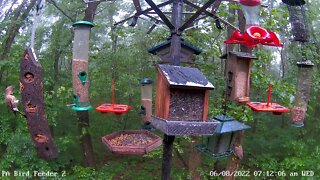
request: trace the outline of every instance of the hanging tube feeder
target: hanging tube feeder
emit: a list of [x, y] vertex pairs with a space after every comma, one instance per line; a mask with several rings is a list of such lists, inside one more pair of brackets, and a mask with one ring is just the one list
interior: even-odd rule
[[276, 115], [282, 115], [280, 114], [285, 113], [291, 111], [287, 108], [276, 103], [272, 103], [271, 101], [272, 85], [271, 83], [269, 86], [268, 94], [268, 98], [267, 102], [247, 102], [246, 104], [251, 107], [251, 108], [253, 111], [264, 112], [271, 112]]
[[125, 113], [131, 109], [131, 106], [129, 105], [119, 104], [115, 104], [114, 101], [114, 80], [112, 80], [112, 103], [110, 104], [103, 104], [97, 107], [96, 110], [102, 113], [114, 113], [118, 115], [120, 115], [124, 113]]

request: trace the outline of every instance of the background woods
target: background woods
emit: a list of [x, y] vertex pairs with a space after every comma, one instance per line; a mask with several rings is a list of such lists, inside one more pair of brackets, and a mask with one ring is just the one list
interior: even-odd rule
[[[13, 115], [7, 108], [4, 101], [0, 101], [0, 171], [46, 171], [65, 172], [68, 177], [76, 179], [100, 178], [105, 179], [160, 179], [161, 175], [162, 147], [142, 156], [125, 156], [115, 155], [108, 151], [101, 141], [101, 136], [125, 129], [141, 129], [141, 117], [140, 80], [147, 76], [156, 81], [157, 73], [156, 65], [159, 58], [149, 53], [148, 49], [166, 40], [169, 36], [169, 32], [164, 25], [144, 20], [144, 16], [137, 21], [137, 25], [133, 28], [126, 23], [113, 26], [113, 24], [135, 13], [132, 1], [117, 0], [113, 2], [107, 1], [98, 1], [87, 4], [83, 1], [59, 0], [47, 0], [41, 11], [36, 32], [35, 51], [42, 66], [45, 109], [53, 138], [59, 152], [58, 158], [50, 161], [46, 161], [38, 157], [28, 131], [26, 122], [23, 117]], [[252, 50], [257, 59], [252, 62], [250, 98], [254, 101], [266, 101], [269, 83], [273, 83], [272, 101], [293, 109], [295, 100], [298, 72], [297, 62], [305, 58], [313, 62], [312, 83], [309, 103], [303, 128], [292, 127], [290, 121], [291, 117], [290, 113], [280, 115], [252, 112], [249, 107], [243, 107], [231, 102], [227, 103], [228, 115], [252, 127], [244, 135], [243, 140], [244, 158], [240, 161], [239, 170], [250, 171], [252, 178], [254, 171], [267, 171], [286, 172], [288, 177], [290, 172], [313, 171], [316, 177], [320, 177], [320, 143], [316, 138], [320, 131], [319, 117], [320, 113], [320, 30], [319, 12], [320, 4], [319, 0], [308, 0], [305, 6], [310, 40], [302, 45], [292, 41], [291, 26], [287, 7], [281, 1], [265, 0], [261, 2], [269, 6], [260, 9], [260, 26], [276, 32], [284, 46], [281, 48], [262, 46]], [[37, 0], [0, 0], [0, 92], [4, 92], [7, 86], [12, 85], [16, 86], [14, 94], [20, 99], [19, 86], [19, 63], [25, 50], [30, 44], [31, 29], [37, 4]], [[221, 22], [222, 30], [217, 28], [214, 19], [206, 18], [195, 23], [181, 35], [183, 39], [194, 46], [202, 49], [202, 53], [196, 57], [195, 63], [186, 65], [199, 68], [216, 89], [210, 92], [208, 117], [212, 118], [217, 115], [223, 113], [225, 82], [224, 76], [225, 60], [220, 58], [226, 50], [223, 42], [234, 30]], [[80, 20], [92, 21], [95, 26], [91, 30], [89, 45], [90, 102], [93, 107], [111, 101], [111, 82], [115, 79], [115, 102], [123, 104], [130, 104], [132, 108], [128, 113], [120, 116], [99, 113], [93, 109], [84, 116], [90, 118], [90, 126], [79, 127], [78, 118], [84, 115], [76, 113], [65, 105], [73, 103], [72, 82], [72, 52], [74, 33], [73, 23]], [[171, 175], [171, 179], [186, 179], [192, 177], [195, 170], [204, 179], [212, 179], [210, 171], [221, 171], [226, 166], [227, 158], [213, 159], [203, 156], [201, 162], [196, 168], [190, 159], [194, 139], [190, 137], [176, 137], [174, 144]], [[219, 5], [215, 3], [210, 9], [223, 19], [227, 20], [238, 27], [242, 23], [240, 5], [223, 1]], [[140, 1], [142, 9], [150, 8], [145, 1]], [[238, 45], [228, 45], [228, 49], [240, 50]], [[83, 154], [87, 151], [92, 154], [88, 160]], [[196, 4], [204, 4], [206, 1], [192, 0]], [[148, 32], [152, 24], [157, 24], [153, 31]], [[185, 12], [193, 11], [189, 7], [183, 6]], [[89, 143], [89, 151], [84, 150], [85, 143]], [[156, 89], [154, 84], [153, 92], [154, 100]], [[171, 7], [166, 7], [165, 11], [171, 11]], [[0, 99], [4, 99], [4, 94], [0, 93]], [[162, 137], [161, 133], [157, 131], [155, 133]], [[200, 137], [198, 141], [205, 141]], [[238, 177], [239, 180], [247, 177]]]

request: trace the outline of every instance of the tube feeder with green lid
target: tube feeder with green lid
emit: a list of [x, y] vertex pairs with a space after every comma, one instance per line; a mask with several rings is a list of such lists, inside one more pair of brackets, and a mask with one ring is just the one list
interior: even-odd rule
[[90, 28], [94, 27], [94, 24], [92, 22], [86, 21], [78, 21], [74, 23], [73, 24], [72, 26], [74, 27], [80, 25], [85, 26], [89, 26]]
[[141, 109], [141, 116], [144, 130], [145, 129], [151, 129], [146, 127], [152, 126], [151, 125], [150, 122], [151, 121], [152, 109], [152, 88], [153, 80], [152, 80], [149, 78], [145, 78], [140, 81], [141, 87], [141, 104], [142, 102]]

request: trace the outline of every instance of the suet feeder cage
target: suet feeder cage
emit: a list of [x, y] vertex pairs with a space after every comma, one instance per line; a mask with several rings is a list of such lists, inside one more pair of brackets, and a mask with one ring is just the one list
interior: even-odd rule
[[268, 98], [267, 102], [249, 102], [245, 103], [254, 111], [261, 112], [271, 112], [276, 115], [281, 115], [283, 113], [289, 112], [291, 111], [287, 108], [276, 103], [271, 102], [272, 84], [270, 84], [269, 87], [268, 94]]
[[115, 104], [114, 99], [114, 80], [112, 80], [112, 102], [110, 105], [109, 103], [103, 104], [97, 107], [96, 106], [96, 110], [102, 113], [113, 113], [119, 115], [123, 114], [124, 113], [125, 113], [131, 109], [131, 106], [129, 105], [119, 104]]
[[215, 131], [215, 134], [204, 138], [205, 141], [204, 144], [199, 144], [195, 146], [197, 150], [208, 156], [212, 158], [220, 158], [227, 157], [233, 154], [233, 145], [235, 141], [236, 133], [236, 132], [245, 130], [251, 127], [249, 126], [248, 126], [238, 121], [231, 117], [229, 117], [225, 115], [219, 115], [214, 118], [210, 121], [216, 121], [220, 122], [218, 126]]
[[304, 42], [308, 42], [309, 40], [309, 32], [306, 15], [305, 8], [300, 2], [301, 5], [291, 5], [287, 4], [287, 6], [289, 13], [289, 20], [292, 27], [291, 28], [292, 33], [293, 37], [293, 41]]
[[249, 96], [250, 88], [250, 72], [252, 60], [257, 59], [254, 55], [253, 57], [250, 53], [238, 52], [229, 52], [229, 53], [222, 56], [221, 57], [222, 59], [226, 59], [226, 76], [225, 74], [227, 84], [227, 88], [226, 93], [229, 100], [233, 101], [242, 102], [246, 102], [250, 100]]
[[124, 155], [143, 155], [153, 150], [158, 147], [162, 144], [162, 142], [161, 138], [150, 132], [145, 130], [134, 130], [130, 131], [122, 131], [110, 134], [103, 137], [102, 136], [102, 141], [112, 153]]
[[185, 135], [209, 135], [214, 133], [217, 122], [207, 122], [209, 90], [215, 88], [197, 68], [195, 68], [167, 65], [158, 65], [157, 89], [156, 93], [155, 112], [155, 116], [152, 116], [152, 125], [159, 129], [166, 134], [175, 136], [178, 135], [182, 136]]
[[304, 121], [306, 114], [309, 98], [310, 100], [310, 92], [312, 81], [312, 72], [314, 64], [309, 60], [305, 61], [302, 61], [297, 63], [298, 69], [297, 92], [295, 97], [295, 101], [293, 109], [292, 108], [291, 121], [292, 125], [296, 127], [303, 127], [304, 125]]
[[145, 78], [140, 81], [141, 87], [141, 101], [142, 105], [141, 106], [141, 110], [142, 120], [143, 124], [147, 125], [150, 124], [152, 112], [152, 86], [153, 82], [152, 80], [148, 78]]
[[[183, 63], [193, 63], [195, 59], [195, 55], [199, 55], [202, 51], [201, 49], [195, 47], [181, 39], [181, 44], [180, 61]], [[168, 41], [160, 43], [160, 44], [153, 47], [148, 50], [149, 53], [160, 56], [161, 62], [162, 63], [169, 63], [171, 59], [170, 53], [171, 39], [168, 40]]]

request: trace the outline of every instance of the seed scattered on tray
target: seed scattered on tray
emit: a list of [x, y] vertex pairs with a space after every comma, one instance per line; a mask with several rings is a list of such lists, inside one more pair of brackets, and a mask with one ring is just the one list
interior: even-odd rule
[[116, 146], [139, 146], [146, 145], [152, 142], [153, 142], [153, 138], [150, 137], [145, 134], [121, 134], [120, 136], [114, 137], [114, 138], [110, 140], [111, 145]]

